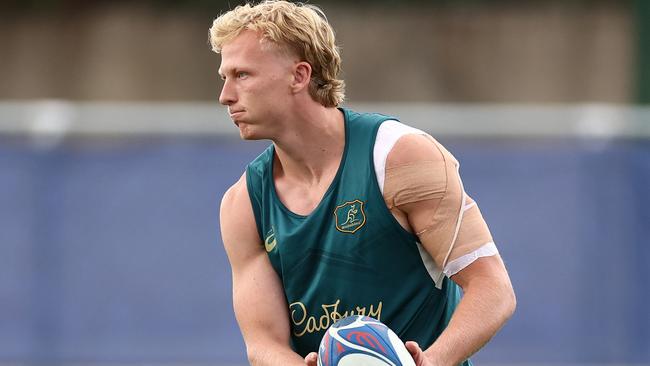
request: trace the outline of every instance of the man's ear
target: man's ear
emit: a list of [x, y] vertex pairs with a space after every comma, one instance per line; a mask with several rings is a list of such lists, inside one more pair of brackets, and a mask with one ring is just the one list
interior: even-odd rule
[[308, 63], [303, 61], [295, 64], [294, 67], [292, 89], [293, 92], [296, 93], [308, 87], [311, 80], [312, 66]]

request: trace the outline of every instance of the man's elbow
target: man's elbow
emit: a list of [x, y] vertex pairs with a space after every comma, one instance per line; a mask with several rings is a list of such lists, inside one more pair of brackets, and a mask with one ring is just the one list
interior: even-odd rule
[[503, 286], [502, 294], [501, 298], [502, 298], [503, 309], [504, 323], [511, 318], [515, 311], [517, 305], [517, 301], [515, 293], [511, 283], [508, 281], [506, 285]]
[[251, 366], [274, 364], [287, 364], [281, 361], [286, 357], [286, 352], [288, 348], [280, 344], [273, 342], [269, 342], [261, 341], [263, 342], [247, 343], [246, 346], [247, 358]]
[[260, 347], [254, 347], [247, 345], [247, 357], [250, 365], [259, 365], [263, 363], [265, 357], [264, 356], [262, 351]]

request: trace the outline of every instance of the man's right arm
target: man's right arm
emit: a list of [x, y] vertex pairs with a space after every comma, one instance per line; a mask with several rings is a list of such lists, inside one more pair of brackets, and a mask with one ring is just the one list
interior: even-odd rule
[[272, 267], [259, 237], [246, 185], [245, 175], [227, 191], [222, 200], [220, 214], [220, 223], [223, 242], [232, 268], [234, 311], [246, 345], [248, 358], [251, 365], [304, 365], [306, 361], [290, 348], [290, 332], [288, 307], [279, 278]]

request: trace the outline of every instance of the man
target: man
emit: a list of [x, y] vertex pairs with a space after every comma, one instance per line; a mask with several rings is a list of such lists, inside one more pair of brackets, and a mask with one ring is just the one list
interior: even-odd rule
[[361, 114], [338, 107], [343, 100], [343, 82], [338, 79], [340, 59], [333, 32], [323, 13], [315, 6], [268, 0], [262, 4], [241, 6], [218, 17], [210, 30], [211, 45], [222, 57], [219, 72], [224, 82], [220, 98], [244, 140], [270, 139], [273, 144], [247, 167], [243, 175], [223, 196], [220, 218], [223, 241], [232, 268], [234, 309], [252, 365], [315, 365], [319, 342], [327, 327], [345, 315], [362, 314], [378, 318], [394, 330], [405, 342], [417, 365], [471, 365], [467, 358], [483, 346], [514, 312], [515, 299], [510, 280], [475, 202], [464, 191], [455, 158], [431, 137], [390, 117], [374, 114]]

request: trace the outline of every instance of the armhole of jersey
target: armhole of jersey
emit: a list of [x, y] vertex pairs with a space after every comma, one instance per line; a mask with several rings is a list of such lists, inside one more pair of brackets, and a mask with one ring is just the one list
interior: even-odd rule
[[261, 222], [258, 221], [261, 219], [260, 212], [260, 207], [256, 204], [256, 200], [253, 194], [251, 178], [250, 166], [246, 167], [245, 175], [247, 192], [252, 208], [256, 225], [257, 231], [260, 238], [263, 243], [263, 238]]

